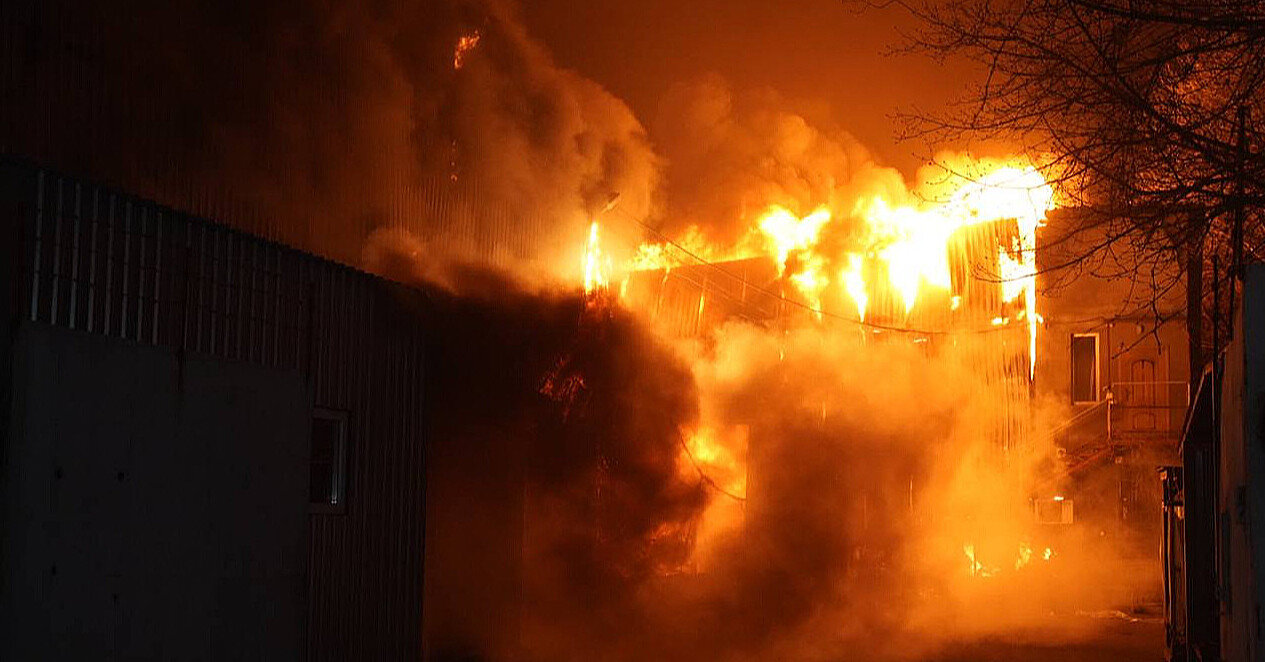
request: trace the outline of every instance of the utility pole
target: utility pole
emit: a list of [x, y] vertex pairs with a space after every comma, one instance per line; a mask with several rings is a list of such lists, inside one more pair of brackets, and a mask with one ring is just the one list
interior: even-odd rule
[[1247, 146], [1246, 139], [1248, 115], [1248, 109], [1247, 105], [1240, 105], [1237, 112], [1236, 173], [1234, 185], [1233, 208], [1233, 224], [1232, 245], [1234, 258], [1233, 271], [1233, 278], [1239, 280], [1243, 279], [1243, 270], [1244, 236], [1243, 229], [1245, 213], [1245, 188], [1244, 183], [1247, 155]]

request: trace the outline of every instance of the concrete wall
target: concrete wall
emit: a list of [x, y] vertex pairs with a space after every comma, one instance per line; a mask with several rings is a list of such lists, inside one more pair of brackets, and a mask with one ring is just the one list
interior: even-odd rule
[[310, 399], [299, 373], [211, 359], [26, 322], [18, 328], [14, 344], [12, 426], [2, 479], [6, 493], [0, 620], [0, 658], [8, 660], [48, 659], [295, 659], [302, 656], [306, 549], [307, 453]]

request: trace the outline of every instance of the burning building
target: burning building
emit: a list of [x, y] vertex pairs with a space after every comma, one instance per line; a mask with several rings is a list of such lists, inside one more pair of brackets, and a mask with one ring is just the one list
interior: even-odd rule
[[[114, 7], [28, 2], [4, 27], [23, 59], [0, 75], [39, 83], [0, 119], [0, 150], [30, 160], [5, 166], [9, 247], [13, 421], [6, 529], [23, 532], [6, 539], [6, 613], [24, 613], [16, 653], [60, 645], [72, 654], [101, 642], [120, 655], [159, 649], [180, 636], [213, 640], [225, 657], [287, 651], [313, 658], [543, 659], [831, 659], [865, 646], [877, 659], [928, 656], [949, 640], [1018, 629], [1080, 600], [1118, 566], [1077, 562], [1074, 547], [1053, 543], [1043, 497], [1064, 496], [1073, 521], [1101, 496], [1077, 491], [1077, 458], [1103, 459], [1102, 444], [1142, 459], [1149, 440], [1123, 442], [1121, 432], [1166, 429], [1146, 385], [1181, 377], [1109, 355], [1107, 347], [1150, 337], [1118, 318], [1095, 324], [1041, 294], [1042, 225], [1056, 206], [1055, 191], [1025, 157], [988, 160], [952, 155], [912, 179], [881, 165], [847, 133], [815, 124], [771, 96], [745, 97], [713, 79], [671, 88], [657, 146], [629, 108], [594, 82], [557, 65], [500, 2], [441, 2], [423, 12], [408, 4], [303, 6], [304, 19], [249, 6], [243, 18], [202, 10], [160, 32], [134, 24]], [[1084, 410], [1083, 422], [1109, 408], [1110, 433], [1086, 448], [1046, 434]], [[203, 545], [166, 556], [155, 550], [187, 521], [209, 522]], [[173, 575], [190, 577], [186, 626], [165, 621]], [[76, 409], [92, 413], [66, 431], [67, 453], [88, 458], [71, 470], [48, 450]], [[78, 506], [101, 498], [112, 505], [75, 529]], [[117, 390], [129, 413], [118, 431], [104, 398]], [[148, 518], [140, 538], [93, 537]], [[101, 179], [144, 198], [61, 174], [49, 166]], [[79, 601], [70, 599], [64, 577], [94, 587]], [[162, 467], [189, 478], [180, 500]], [[172, 457], [163, 439], [199, 440]], [[285, 625], [250, 637], [270, 617]]]
[[[842, 250], [827, 207], [799, 219], [784, 208], [774, 207], [758, 220], [752, 237], [730, 257], [707, 259], [718, 250], [698, 243], [697, 233], [681, 241], [664, 239], [641, 245], [618, 289], [621, 300], [670, 336], [706, 339], [730, 322], [756, 325], [780, 333], [806, 325], [824, 325], [856, 338], [862, 346], [910, 342], [926, 355], [954, 355], [981, 370], [989, 399], [1007, 404], [992, 433], [999, 454], [1024, 443], [1031, 426], [1039, 319], [1035, 283], [1035, 231], [1051, 201], [1042, 181], [1025, 181], [1031, 173], [1003, 168], [977, 181], [968, 182], [939, 204], [893, 209], [883, 197], [864, 202], [867, 208], [838, 224], [851, 226], [853, 248]], [[910, 503], [916, 488], [911, 477], [907, 485]]]
[[1161, 487], [1156, 469], [1178, 465], [1178, 443], [1190, 398], [1190, 365], [1185, 274], [1175, 269], [1141, 278], [1095, 276], [1091, 272], [1124, 274], [1128, 251], [1123, 249], [1088, 266], [1074, 257], [1089, 254], [1084, 245], [1103, 238], [1084, 230], [1073, 209], [1053, 214], [1038, 243], [1038, 256], [1048, 283], [1039, 300], [1044, 319], [1041, 347], [1045, 360], [1037, 366], [1037, 390], [1054, 422], [1046, 433], [1054, 443], [1062, 465], [1034, 496], [1039, 517], [1050, 524], [1073, 523], [1096, 534], [1097, 542], [1125, 555], [1138, 568], [1128, 575], [1152, 578], [1135, 588], [1134, 603], [1154, 603], [1161, 591], [1160, 572], [1154, 551], [1160, 536]]

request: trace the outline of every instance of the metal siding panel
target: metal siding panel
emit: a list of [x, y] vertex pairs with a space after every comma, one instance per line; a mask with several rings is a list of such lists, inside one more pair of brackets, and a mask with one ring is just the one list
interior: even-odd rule
[[160, 287], [161, 277], [164, 272], [162, 267], [164, 247], [162, 228], [163, 228], [165, 219], [163, 214], [160, 210], [155, 212], [155, 229], [153, 271], [151, 293], [153, 298], [150, 325], [150, 344], [158, 345], [159, 339], [159, 323], [161, 312], [164, 308], [160, 306], [162, 292]]
[[85, 326], [86, 331], [91, 332], [95, 330], [94, 324], [96, 317], [97, 294], [96, 289], [97, 253], [97, 240], [99, 232], [99, 222], [100, 216], [99, 212], [100, 196], [99, 191], [93, 186], [92, 191], [92, 209], [89, 225], [90, 229], [88, 277], [87, 290], [87, 306]]
[[51, 298], [49, 309], [49, 322], [56, 326], [58, 319], [58, 312], [59, 296], [61, 287], [62, 247], [61, 227], [64, 214], [64, 178], [58, 178], [56, 184], [56, 197], [53, 216], [53, 223], [50, 288]]
[[134, 332], [136, 340], [144, 342], [146, 333], [146, 317], [145, 312], [148, 298], [146, 294], [147, 256], [147, 247], [149, 216], [149, 209], [147, 205], [141, 205], [138, 211], [138, 218], [136, 279], [137, 285], [136, 304]]
[[82, 186], [76, 181], [73, 186], [74, 194], [74, 203], [72, 209], [71, 266], [71, 272], [69, 284], [68, 319], [68, 328], [75, 329], [77, 324], [79, 268], [80, 254], [81, 214]]
[[131, 248], [132, 240], [130, 227], [131, 219], [132, 201], [127, 199], [124, 203], [123, 228], [121, 239], [123, 248], [121, 286], [122, 290], [119, 317], [120, 322], [119, 331], [119, 337], [127, 340], [127, 324], [129, 313], [129, 289], [131, 265]]
[[[307, 654], [310, 659], [420, 658], [422, 557], [425, 454], [421, 439], [422, 353], [414, 319], [398, 310], [390, 285], [365, 274], [86, 183], [37, 170], [33, 179], [33, 204], [29, 211], [25, 266], [30, 280], [26, 316], [88, 332], [272, 365], [307, 369], [316, 403], [352, 411], [351, 472], [353, 479], [346, 516], [310, 515]], [[68, 205], [72, 210], [70, 237], [61, 226]], [[452, 204], [452, 195], [442, 195], [443, 204]]]

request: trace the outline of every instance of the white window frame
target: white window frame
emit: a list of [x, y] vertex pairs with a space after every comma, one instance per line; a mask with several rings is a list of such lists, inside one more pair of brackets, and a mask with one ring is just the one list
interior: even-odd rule
[[[1072, 333], [1069, 345], [1069, 396], [1073, 405], [1090, 404], [1096, 404], [1102, 400], [1102, 389], [1100, 369], [1101, 355], [1101, 338], [1099, 333], [1095, 332], [1087, 333]], [[1075, 385], [1076, 374], [1075, 355], [1071, 350], [1077, 338], [1092, 338], [1094, 342], [1093, 381], [1093, 400], [1077, 400]]]

